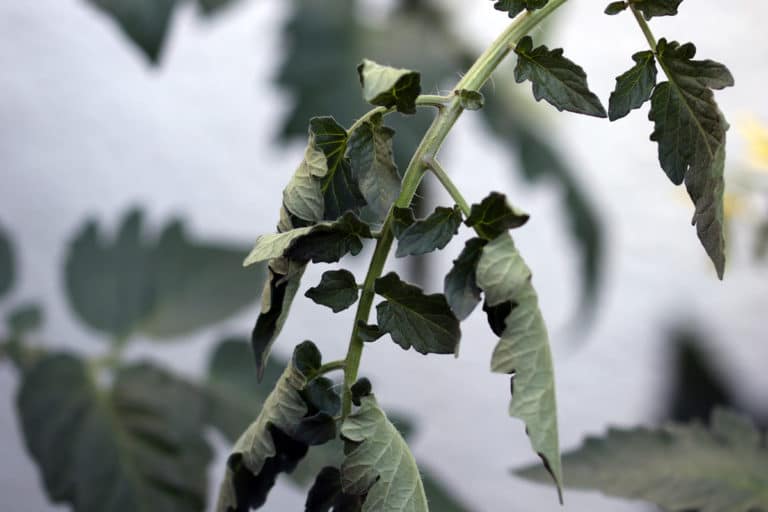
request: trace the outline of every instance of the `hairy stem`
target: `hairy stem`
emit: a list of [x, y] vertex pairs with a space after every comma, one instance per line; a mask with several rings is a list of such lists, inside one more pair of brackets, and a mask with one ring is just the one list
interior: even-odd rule
[[[342, 404], [342, 417], [346, 418], [351, 410], [351, 387], [357, 379], [364, 343], [359, 334], [359, 325], [367, 322], [375, 295], [375, 282], [382, 273], [394, 239], [392, 228], [394, 209], [390, 209], [385, 221], [364, 281], [347, 353]], [[504, 59], [519, 40], [554, 11], [568, 0], [551, 0], [544, 8], [531, 12], [526, 12], [515, 18], [505, 31], [497, 38], [475, 62], [453, 90], [480, 90], [496, 68]], [[453, 96], [450, 101], [438, 110], [438, 114], [423, 138], [412, 158], [403, 177], [400, 193], [393, 206], [405, 208], [410, 205], [426, 170], [426, 162], [434, 159], [450, 131], [463, 111], [459, 96]]]
[[340, 370], [344, 370], [346, 367], [346, 360], [337, 360], [333, 361], [323, 364], [315, 373], [315, 375], [323, 375], [333, 371]]

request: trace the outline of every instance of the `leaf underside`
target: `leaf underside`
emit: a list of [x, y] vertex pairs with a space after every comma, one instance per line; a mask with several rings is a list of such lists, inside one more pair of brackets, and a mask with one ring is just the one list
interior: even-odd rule
[[53, 502], [69, 504], [76, 512], [125, 512], [139, 510], [205, 511], [207, 481], [206, 468], [211, 459], [211, 453], [203, 435], [204, 401], [195, 388], [150, 364], [138, 364], [118, 369], [110, 389], [100, 389], [82, 360], [68, 354], [50, 354], [43, 357], [23, 374], [17, 398], [17, 406], [27, 448], [40, 469], [47, 494]]
[[547, 330], [539, 307], [536, 293], [531, 283], [531, 273], [508, 234], [503, 234], [485, 246], [477, 268], [477, 284], [486, 293], [486, 306], [497, 310], [506, 305], [511, 307], [503, 325], [491, 323], [495, 332], [501, 331], [500, 339], [494, 350], [491, 365], [492, 371], [512, 375], [513, 392], [509, 410], [510, 415], [523, 420], [533, 448], [542, 458], [560, 492], [562, 481], [558, 434], [554, 371]]
[[371, 104], [388, 108], [394, 107], [400, 112], [406, 114], [412, 114], [416, 112], [416, 99], [421, 92], [420, 73], [405, 69], [399, 69], [381, 65], [365, 58], [358, 68], [358, 72], [364, 99]]
[[[588, 438], [582, 447], [563, 456], [563, 463], [568, 485], [575, 488], [598, 490], [612, 496], [646, 500], [672, 512], [695, 510], [702, 512], [750, 512], [768, 509], [768, 449], [765, 442], [765, 436], [756, 430], [749, 420], [724, 410], [714, 410], [710, 430], [697, 423], [686, 425], [673, 424], [657, 430], [642, 428], [627, 430], [611, 429], [603, 438]], [[546, 480], [546, 474], [538, 467], [520, 469], [517, 474], [525, 478], [541, 481]]]
[[357, 495], [367, 494], [362, 508], [362, 512], [428, 512], [428, 506], [423, 484], [415, 460], [402, 436], [378, 406], [374, 396], [361, 397], [361, 407], [345, 420], [341, 428], [341, 435], [351, 443], [341, 468], [342, 488], [346, 494]]

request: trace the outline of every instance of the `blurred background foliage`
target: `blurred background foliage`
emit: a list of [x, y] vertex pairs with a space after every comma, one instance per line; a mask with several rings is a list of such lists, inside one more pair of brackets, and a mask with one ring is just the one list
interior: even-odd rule
[[[120, 490], [135, 510], [148, 501], [164, 505], [156, 510], [203, 510], [210, 500], [206, 469], [212, 454], [206, 431], [213, 427], [232, 443], [254, 418], [286, 362], [273, 356], [262, 383], [257, 383], [249, 344], [240, 335], [220, 341], [210, 355], [207, 376], [193, 382], [154, 362], [127, 363], [123, 359], [124, 347], [139, 335], [152, 341], [183, 343], [186, 336], [256, 304], [264, 276], [262, 267], [243, 269], [240, 264], [249, 247], [192, 240], [181, 222], [173, 219], [155, 236], [148, 235], [140, 208], [126, 212], [115, 235], [106, 235], [96, 220], [79, 227], [66, 252], [64, 266], [67, 300], [74, 315], [103, 339], [107, 348], [98, 356], [48, 352], [33, 333], [43, 320], [43, 312], [31, 303], [13, 304], [0, 340], [0, 356], [13, 361], [19, 372], [18, 412], [28, 450], [38, 465], [50, 500], [69, 504], [76, 510], [91, 510], [109, 488]], [[347, 125], [367, 109], [360, 97], [354, 69], [363, 56], [421, 71], [425, 93], [443, 93], [471, 61], [475, 50], [453, 31], [439, 3], [427, 0], [399, 0], [383, 21], [371, 24], [360, 19], [361, 3], [356, 0], [291, 0], [291, 13], [283, 30], [288, 50], [275, 81], [293, 99], [279, 133], [284, 142], [305, 138], [309, 117], [328, 114]], [[563, 225], [580, 253], [581, 314], [590, 310], [599, 290], [604, 247], [600, 215], [566, 158], [550, 144], [526, 109], [529, 101], [505, 85], [513, 79], [501, 71], [481, 113], [486, 126], [518, 162], [525, 180], [557, 186], [563, 199]], [[716, 342], [683, 325], [670, 331], [672, 357], [665, 420], [707, 422], [718, 405], [742, 411], [766, 428], [768, 420], [748, 404], [739, 402], [707, 347]], [[163, 45], [173, 24], [174, 10], [187, 1], [196, 4], [201, 16], [212, 16], [240, 0], [84, 0], [109, 17], [152, 64], [161, 65]], [[755, 191], [768, 191], [768, 131], [758, 123], [745, 124], [753, 158], [736, 175], [727, 210], [729, 219], [747, 217], [758, 234], [754, 253], [761, 258], [768, 256], [768, 218], [755, 200]], [[409, 120], [392, 119], [397, 132], [396, 159], [402, 170], [432, 117], [422, 112]], [[423, 466], [424, 483], [434, 510], [449, 512], [471, 510]], [[0, 224], [0, 300], [6, 300], [16, 277], [13, 243]], [[332, 461], [332, 445], [314, 448], [289, 479], [305, 488], [323, 466]], [[396, 412], [390, 415], [406, 436], [417, 430], [412, 420]], [[91, 485], [97, 475], [109, 475], [104, 489]], [[425, 204], [431, 201], [428, 188], [419, 194]]]

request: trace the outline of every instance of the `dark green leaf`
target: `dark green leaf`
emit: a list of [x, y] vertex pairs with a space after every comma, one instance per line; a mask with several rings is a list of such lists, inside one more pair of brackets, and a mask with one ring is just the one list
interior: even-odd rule
[[257, 374], [260, 381], [263, 377], [272, 345], [279, 334], [286, 320], [296, 293], [300, 285], [301, 278], [306, 268], [306, 264], [296, 263], [283, 259], [274, 260], [269, 266], [269, 275], [262, 294], [261, 310], [251, 334], [251, 343], [256, 363]]
[[239, 263], [246, 252], [236, 247], [197, 243], [189, 240], [180, 222], [172, 222], [165, 228], [157, 241], [149, 240], [143, 235], [141, 211], [135, 210], [125, 216], [115, 241], [106, 240], [95, 222], [87, 224], [70, 246], [65, 265], [66, 288], [71, 307], [80, 318], [91, 327], [108, 333], [115, 338], [124, 338], [140, 331], [154, 338], [175, 337], [190, 333], [206, 325], [223, 320], [256, 300], [263, 278], [263, 269], [244, 270]]
[[46, 355], [23, 375], [17, 401], [22, 428], [27, 447], [40, 469], [46, 490], [52, 502], [69, 504], [75, 512], [99, 511], [114, 512], [145, 510], [170, 510], [205, 511], [207, 485], [206, 468], [212, 456], [202, 432], [205, 399], [196, 389], [154, 366], [141, 364], [117, 370], [112, 390], [100, 389], [83, 361], [70, 355]]
[[371, 394], [372, 392], [372, 385], [369, 379], [364, 377], [359, 379], [351, 386], [350, 391], [352, 398], [353, 403], [358, 406], [362, 405], [361, 404], [361, 399]]
[[632, 57], [636, 64], [628, 71], [616, 78], [616, 86], [610, 97], [609, 104], [609, 120], [614, 121], [625, 116], [633, 109], [641, 107], [649, 99], [656, 84], [657, 71], [653, 51], [643, 51], [634, 54]]
[[[489, 307], [514, 305], [504, 322], [504, 328], [493, 354], [491, 366], [493, 372], [512, 375], [513, 392], [509, 410], [510, 415], [519, 418], [524, 422], [534, 450], [543, 460], [546, 468], [551, 473], [560, 494], [562, 475], [559, 448], [554, 372], [547, 330], [538, 303], [537, 295], [531, 283], [531, 273], [508, 234], [504, 234], [486, 245], [477, 267], [477, 284], [486, 293], [486, 301]], [[495, 332], [501, 326], [492, 324]]]
[[457, 259], [453, 261], [453, 266], [444, 279], [444, 293], [447, 301], [458, 320], [462, 321], [468, 317], [480, 301], [481, 291], [476, 282], [476, 268], [486, 241], [480, 238], [473, 238], [467, 241], [464, 248]]
[[532, 83], [534, 96], [537, 101], [544, 99], [558, 109], [599, 117], [607, 117], [605, 110], [597, 96], [589, 90], [586, 74], [582, 68], [563, 56], [563, 49], [549, 50], [544, 44], [534, 49], [532, 40], [530, 36], [525, 36], [518, 44], [515, 49], [518, 59], [515, 71], [515, 79], [519, 84], [529, 79]]
[[614, 1], [609, 4], [606, 8], [604, 12], [608, 15], [615, 15], [627, 9], [630, 5], [625, 1]]
[[652, 17], [659, 16], [672, 16], [677, 14], [677, 9], [683, 0], [628, 0], [633, 7], [642, 12], [645, 18], [649, 21]]
[[416, 112], [415, 102], [421, 91], [421, 81], [420, 74], [415, 71], [384, 66], [365, 58], [357, 69], [365, 101], [375, 105], [389, 108], [394, 106], [400, 113], [411, 114]]
[[351, 442], [341, 468], [342, 489], [348, 495], [366, 495], [362, 512], [398, 512], [406, 510], [413, 512], [429, 512], [423, 485], [416, 462], [404, 439], [379, 407], [374, 396], [370, 395], [362, 398], [360, 408], [343, 422], [341, 430], [342, 436]]
[[[650, 501], [669, 511], [680, 512], [694, 510], [705, 512], [749, 512], [768, 509], [768, 452], [763, 435], [756, 430], [748, 419], [717, 409], [712, 416], [710, 431], [697, 423], [686, 425], [672, 424], [658, 430], [642, 428], [627, 430], [611, 429], [604, 438], [589, 438], [581, 448], [563, 456], [568, 485], [583, 489], [596, 489], [613, 496]], [[539, 468], [526, 468], [517, 472], [523, 477], [540, 481], [546, 477]]]
[[398, 236], [398, 245], [395, 257], [401, 257], [425, 254], [435, 250], [444, 248], [458, 231], [462, 221], [462, 213], [457, 205], [452, 208], [438, 207], [430, 216], [422, 220], [418, 220], [400, 232]]
[[480, 204], [472, 204], [469, 217], [464, 221], [468, 227], [472, 227], [482, 237], [487, 240], [492, 240], [511, 229], [523, 226], [529, 219], [529, 215], [512, 206], [508, 203], [505, 195], [497, 192], [491, 192]]
[[356, 255], [363, 249], [361, 238], [372, 238], [369, 226], [363, 222], [351, 212], [347, 212], [340, 218], [333, 222], [324, 222], [283, 232], [263, 235], [258, 238], [254, 247], [244, 262], [245, 266], [264, 261], [269, 261], [285, 257], [296, 262], [305, 262], [309, 261], [331, 263], [339, 261], [347, 252]]
[[359, 512], [362, 508], [364, 497], [344, 494], [342, 489], [341, 476], [339, 469], [331, 466], [325, 466], [317, 476], [308, 494], [305, 506], [305, 512], [328, 512], [332, 510], [335, 512]]
[[669, 80], [658, 85], [652, 94], [650, 118], [656, 125], [650, 139], [659, 144], [659, 157], [662, 167], [674, 184], [678, 185], [684, 182], [695, 207], [693, 219], [699, 238], [715, 266], [719, 277], [723, 276], [725, 261], [723, 227], [723, 206], [725, 145], [728, 126], [715, 101], [711, 88], [719, 89], [733, 84], [733, 77], [724, 65], [711, 61], [692, 61], [697, 49], [691, 44], [682, 45], [661, 39], [657, 47], [657, 56]]
[[362, 321], [358, 321], [358, 334], [363, 341], [368, 342], [372, 342], [377, 340], [387, 333], [383, 331], [376, 325], [369, 325]]
[[355, 303], [358, 298], [358, 287], [354, 275], [348, 271], [343, 269], [334, 271], [327, 271], [322, 275], [320, 284], [316, 287], [311, 288], [304, 294], [309, 298], [318, 304], [327, 306], [335, 312], [339, 312], [346, 309]]
[[227, 463], [227, 471], [222, 485], [216, 510], [220, 512], [245, 511], [262, 505], [279, 472], [290, 472], [307, 451], [307, 444], [296, 440], [294, 436], [309, 409], [301, 393], [308, 383], [308, 376], [321, 366], [321, 356], [316, 346], [308, 341], [296, 347], [290, 364], [285, 370], [267, 399], [257, 419], [249, 426], [236, 443]]
[[399, 239], [405, 231], [408, 228], [416, 222], [413, 210], [410, 208], [405, 208], [393, 207], [393, 222], [392, 227], [395, 237]]
[[133, 41], [144, 53], [148, 59], [154, 63], [158, 61], [168, 31], [175, 6], [177, 0], [86, 0], [90, 3], [114, 19], [125, 35]]
[[6, 233], [0, 227], [0, 297], [6, 294], [10, 289], [13, 283], [14, 277], [14, 260], [11, 242]]
[[442, 294], [425, 295], [420, 288], [403, 282], [395, 273], [390, 273], [376, 280], [375, 292], [387, 299], [377, 306], [378, 325], [381, 330], [390, 334], [395, 342], [406, 350], [411, 347], [423, 354], [435, 353], [442, 354], [452, 354], [457, 350], [461, 335], [458, 321], [451, 311], [445, 298]]
[[369, 210], [373, 219], [378, 223], [382, 223], [399, 193], [401, 180], [393, 156], [392, 140], [395, 131], [382, 125], [382, 118], [378, 117], [370, 121], [364, 123], [352, 133], [349, 142], [348, 154], [350, 159], [353, 175], [367, 204], [361, 215], [365, 218], [365, 210]]
[[471, 111], [479, 110], [484, 107], [485, 100], [482, 92], [470, 90], [462, 89], [455, 92], [459, 98], [462, 108]]
[[510, 18], [513, 18], [524, 10], [532, 11], [543, 7], [547, 4], [549, 0], [494, 0], [495, 2], [494, 6], [496, 10], [507, 12]]
[[13, 309], [9, 314], [7, 318], [7, 322], [10, 330], [15, 336], [22, 336], [29, 331], [36, 330], [41, 326], [43, 318], [43, 313], [39, 306], [34, 304], [28, 304]]
[[327, 174], [322, 178], [321, 189], [324, 199], [324, 219], [334, 221], [346, 212], [350, 211], [358, 213], [361, 207], [365, 206], [366, 202], [353, 175], [349, 160], [346, 156], [348, 137], [347, 131], [331, 117], [317, 117], [310, 120], [310, 132], [313, 138], [314, 145], [325, 154], [327, 165]]

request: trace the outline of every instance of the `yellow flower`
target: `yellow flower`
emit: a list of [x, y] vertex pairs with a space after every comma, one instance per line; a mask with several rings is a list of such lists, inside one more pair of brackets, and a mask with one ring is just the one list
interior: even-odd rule
[[764, 171], [768, 171], [768, 126], [753, 118], [748, 118], [739, 123], [740, 131], [747, 141], [749, 154], [750, 163], [752, 166]]

